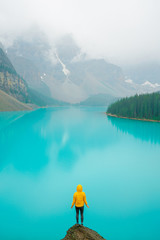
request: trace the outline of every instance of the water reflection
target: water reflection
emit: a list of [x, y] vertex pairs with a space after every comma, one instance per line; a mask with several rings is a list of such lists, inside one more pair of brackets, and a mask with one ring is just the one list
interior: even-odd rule
[[[68, 168], [73, 167], [73, 163], [78, 159], [80, 155], [93, 148], [102, 148], [107, 145], [112, 143], [114, 137], [111, 138], [107, 137], [103, 129], [105, 126], [103, 120], [100, 126], [97, 118], [101, 119], [99, 114], [96, 115], [92, 112], [83, 111], [80, 109], [54, 108], [52, 109], [42, 109], [28, 113], [22, 116], [1, 129], [0, 134], [1, 161], [0, 165], [0, 169], [4, 169], [5, 165], [12, 164], [17, 169], [23, 171], [38, 171], [46, 165], [52, 159], [64, 168]], [[112, 131], [109, 129], [108, 134]]]
[[112, 123], [112, 125], [116, 127], [116, 129], [121, 131], [124, 133], [128, 133], [132, 135], [136, 138], [141, 139], [139, 140], [145, 141], [156, 144], [157, 143], [159, 143], [160, 145], [160, 123], [152, 122], [139, 121], [126, 119], [116, 118], [108, 116], [108, 120]]
[[[0, 168], [2, 169], [6, 165], [10, 164], [14, 165], [17, 169], [22, 170], [30, 171], [32, 170], [34, 171], [39, 168], [43, 166], [45, 161], [46, 161], [45, 155], [44, 148], [46, 145], [44, 139], [40, 139], [39, 137], [39, 133], [36, 133], [35, 129], [34, 129], [37, 124], [39, 124], [39, 121], [37, 112], [35, 111], [36, 112], [27, 113], [19, 118], [16, 119], [9, 124], [2, 128], [0, 132], [0, 139], [1, 159], [1, 163]], [[38, 167], [37, 164], [33, 160], [39, 158], [38, 161]], [[44, 119], [44, 117], [42, 114], [42, 119]], [[41, 119], [40, 122], [42, 121]]]
[[19, 112], [0, 112], [0, 130], [6, 127], [12, 123], [13, 122], [25, 115], [27, 112], [28, 111], [21, 111]]

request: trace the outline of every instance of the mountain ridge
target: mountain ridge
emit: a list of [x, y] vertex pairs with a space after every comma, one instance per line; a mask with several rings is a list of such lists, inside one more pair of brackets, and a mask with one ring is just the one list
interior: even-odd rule
[[[157, 76], [153, 82], [151, 78], [153, 74], [160, 74], [160, 67], [153, 64], [147, 74], [143, 74], [143, 68], [138, 69], [129, 67], [127, 69], [108, 62], [104, 59], [89, 59], [85, 53], [81, 49], [74, 40], [71, 35], [67, 35], [54, 42], [49, 41], [43, 33], [37, 31], [34, 37], [20, 37], [15, 39], [12, 45], [6, 49], [7, 54], [19, 75], [23, 77], [29, 87], [45, 96], [64, 102], [68, 102], [70, 104], [78, 104], [97, 94], [107, 94], [117, 98], [131, 96], [137, 93], [138, 94], [150, 92], [154, 92], [160, 90], [160, 83], [154, 81], [159, 78]], [[136, 79], [138, 79], [142, 77], [141, 81]]]
[[78, 107], [78, 105], [83, 106], [106, 106], [106, 107], [110, 104], [117, 100], [117, 98], [112, 96], [108, 94], [95, 94], [97, 95], [92, 95], [85, 100], [81, 102], [76, 104]]
[[[40, 92], [44, 95], [63, 101], [71, 103], [77, 103], [86, 99], [92, 95], [102, 93], [107, 94], [111, 94], [118, 97], [127, 95], [128, 91], [125, 86], [124, 77], [123, 73], [120, 67], [110, 63], [108, 63], [103, 59], [87, 59], [84, 54], [82, 54], [80, 49], [71, 37], [66, 37], [53, 48], [46, 40], [39, 38], [38, 42], [34, 42], [32, 41], [28, 42], [22, 39], [20, 39], [7, 49], [8, 55], [11, 59], [17, 71], [27, 82], [30, 87]], [[81, 56], [79, 60], [75, 60], [79, 56]]]

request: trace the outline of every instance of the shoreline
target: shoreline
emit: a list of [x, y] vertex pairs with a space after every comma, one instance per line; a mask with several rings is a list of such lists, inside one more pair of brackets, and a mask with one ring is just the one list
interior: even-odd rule
[[149, 122], [160, 122], [160, 120], [144, 119], [136, 118], [132, 118], [120, 116], [117, 116], [116, 114], [104, 113], [108, 116], [109, 116], [117, 118], [126, 119], [135, 120]]
[[30, 111], [34, 111], [36, 109], [23, 109], [21, 110], [0, 110], [0, 113], [15, 112], [19, 112]]
[[13, 112], [28, 111], [34, 111], [40, 109], [45, 109], [55, 107], [63, 107], [65, 106], [60, 106], [57, 105], [53, 106], [39, 106], [31, 108], [18, 110], [0, 110], [0, 113], [9, 112]]
[[[55, 108], [64, 107], [105, 107], [103, 106], [92, 106], [86, 105], [88, 106], [79, 105], [79, 106], [72, 104], [74, 105], [55, 105], [47, 106], [49, 105], [45, 106], [41, 106], [31, 107], [27, 109], [19, 110], [0, 110], [0, 114], [2, 112], [12, 112], [27, 111], [33, 111], [39, 109], [43, 109], [52, 108], [57, 107]], [[105, 113], [106, 115], [106, 112], [102, 112]]]

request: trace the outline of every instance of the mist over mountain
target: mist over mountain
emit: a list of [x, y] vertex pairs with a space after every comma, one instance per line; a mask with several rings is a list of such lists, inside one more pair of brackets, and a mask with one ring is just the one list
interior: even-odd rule
[[73, 103], [77, 103], [86, 99], [92, 95], [101, 93], [119, 97], [131, 94], [125, 86], [124, 75], [121, 68], [113, 64], [107, 62], [103, 59], [88, 59], [85, 53], [84, 54], [70, 35], [65, 36], [57, 43], [51, 44], [43, 37], [39, 36], [32, 41], [28, 41], [21, 38], [16, 39], [11, 46], [7, 49], [7, 53], [13, 64], [16, 70], [27, 82], [28, 86], [45, 95], [63, 101]]
[[160, 84], [160, 64], [159, 64], [155, 62], [154, 63], [150, 62], [151, 63], [146, 63], [135, 65], [124, 67], [123, 71], [124, 71], [126, 75], [130, 78], [136, 83], [142, 84], [148, 81], [153, 84]]
[[[49, 39], [45, 32], [36, 29], [35, 31], [27, 32], [22, 36], [16, 37], [10, 46], [5, 48], [7, 54], [18, 74], [24, 78], [30, 88], [37, 92], [44, 96], [55, 99], [62, 102], [75, 103], [79, 103], [91, 98], [92, 99], [96, 96], [97, 101], [101, 103], [101, 99], [100, 95], [107, 95], [114, 99], [115, 98], [123, 97], [141, 93], [152, 92], [160, 90], [160, 70], [158, 64], [140, 64], [123, 67], [121, 67], [109, 62], [102, 58], [91, 58], [82, 50], [73, 37], [72, 34], [66, 34], [57, 39]], [[98, 100], [97, 96], [100, 97]]]
[[96, 1], [83, 0], [79, 1], [71, 0], [66, 1], [64, 0], [60, 1], [56, 0], [52, 1], [48, 0], [43, 1], [35, 0], [34, 1], [28, 0], [7, 0], [1, 1], [0, 16], [0, 41], [7, 37], [7, 45], [11, 43], [16, 37], [20, 35], [24, 36], [28, 30], [28, 40], [31, 35], [29, 32], [32, 28], [32, 34], [37, 31], [36, 27], [45, 32], [52, 42], [52, 40], [58, 39], [70, 32], [78, 44], [79, 47], [93, 59], [101, 58], [120, 66], [139, 64], [145, 62], [160, 62], [160, 33], [158, 30], [160, 27], [160, 16], [159, 12], [160, 6], [160, 2], [156, 0], [133, 0], [135, 1], [121, 0], [108, 1], [106, 0]]
[[42, 78], [44, 71], [49, 68], [50, 62], [50, 61], [46, 59], [45, 61], [43, 60], [46, 54], [46, 57], [50, 48], [46, 40], [43, 36], [38, 34], [37, 36], [30, 40], [25, 40], [22, 38], [18, 38], [14, 41], [12, 46], [7, 49], [7, 53], [12, 62], [15, 67], [16, 71], [27, 81], [28, 86], [44, 94], [45, 95], [49, 95], [50, 97], [50, 92], [48, 86], [43, 82]]
[[[16, 51], [17, 57], [15, 60], [17, 64], [17, 68], [20, 69], [19, 73], [21, 74], [17, 74], [17, 72], [7, 55], [3, 46], [1, 44], [0, 53], [0, 86], [1, 94], [0, 99], [1, 97], [0, 111], [7, 111], [22, 110], [31, 109], [31, 106], [28, 106], [22, 103], [25, 103], [34, 104], [34, 108], [37, 104], [37, 106], [56, 105], [56, 106], [67, 105], [64, 102], [56, 100], [37, 91], [38, 85], [36, 81], [35, 82], [35, 90], [29, 86], [22, 76], [23, 72], [21, 72], [21, 70], [23, 70], [27, 69], [28, 71], [34, 69], [34, 67], [30, 64], [26, 64], [27, 61], [17, 52]], [[33, 72], [30, 74], [28, 79], [31, 80]], [[42, 84], [42, 86], [41, 86], [44, 93], [45, 89], [43, 85]], [[14, 57], [15, 52], [11, 52], [11, 56], [13, 54]], [[20, 68], [22, 67], [24, 63], [25, 68]], [[37, 77], [37, 72], [35, 72], [35, 76]], [[29, 52], [27, 52], [27, 53], [29, 57]], [[26, 78], [26, 76], [24, 73], [24, 77]], [[26, 51], [27, 49], [23, 50]], [[16, 50], [18, 50], [17, 47]]]
[[63, 36], [56, 42], [56, 46], [55, 47], [59, 57], [63, 62], [67, 63], [78, 60], [82, 60], [83, 55], [80, 47], [79, 47], [74, 39], [71, 34], [67, 34]]
[[89, 97], [85, 100], [81, 102], [78, 104], [76, 105], [85, 106], [103, 106], [107, 107], [110, 104], [116, 101], [118, 99], [112, 96], [113, 95], [103, 94], [96, 94], [98, 95], [94, 95]]
[[154, 63], [150, 62], [151, 63], [145, 63], [136, 65], [128, 66], [123, 68], [123, 72], [125, 73], [126, 79], [125, 81], [129, 88], [130, 87], [134, 91], [139, 94], [144, 93], [150, 93], [158, 91], [160, 91], [160, 66], [158, 63]]

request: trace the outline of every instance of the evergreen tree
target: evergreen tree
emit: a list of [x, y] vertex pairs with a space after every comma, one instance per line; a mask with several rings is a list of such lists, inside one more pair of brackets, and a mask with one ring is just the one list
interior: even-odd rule
[[108, 107], [107, 112], [109, 114], [113, 114], [118, 116], [121, 117], [136, 118], [143, 119], [160, 120], [160, 93], [158, 92], [150, 94], [135, 95], [135, 96], [123, 98], [112, 104]]

